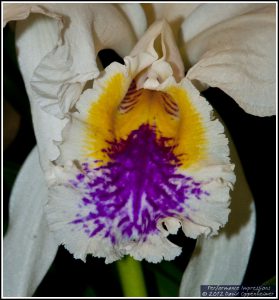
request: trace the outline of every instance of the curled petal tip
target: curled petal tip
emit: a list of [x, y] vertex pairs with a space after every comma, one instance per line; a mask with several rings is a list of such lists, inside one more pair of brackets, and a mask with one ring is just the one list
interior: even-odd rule
[[[190, 80], [194, 80], [198, 81], [206, 87], [217, 87], [221, 89], [230, 96], [248, 113], [258, 116], [270, 116], [276, 114], [276, 91], [275, 84], [276, 72], [275, 68], [276, 54], [276, 47], [275, 43], [276, 27], [275, 6], [272, 4], [231, 4], [232, 11], [225, 9], [231, 17], [215, 25], [214, 18], [210, 18], [214, 24], [200, 32], [185, 43], [184, 52], [190, 59], [193, 66], [188, 71], [187, 76]], [[208, 5], [195, 12], [205, 13], [212, 7], [212, 15], [223, 7], [217, 4], [212, 6]], [[185, 36], [187, 35], [187, 20], [183, 27]], [[224, 18], [221, 13], [217, 18]]]

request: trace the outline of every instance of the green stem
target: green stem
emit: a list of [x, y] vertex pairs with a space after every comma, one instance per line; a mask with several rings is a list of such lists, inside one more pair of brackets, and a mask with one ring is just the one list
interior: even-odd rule
[[147, 297], [147, 294], [145, 285], [144, 278], [140, 262], [133, 259], [133, 258], [129, 256], [124, 258], [116, 263], [118, 271], [120, 278], [121, 284], [123, 291], [125, 297]]

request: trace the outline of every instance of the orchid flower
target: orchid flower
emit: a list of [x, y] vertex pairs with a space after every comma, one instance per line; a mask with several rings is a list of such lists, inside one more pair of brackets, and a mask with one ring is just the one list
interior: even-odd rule
[[[153, 4], [141, 6], [137, 4], [4, 4], [4, 24], [16, 20], [16, 43], [19, 65], [30, 101], [37, 146], [30, 154], [20, 172], [11, 195], [9, 228], [4, 241], [4, 296], [32, 296], [55, 257], [58, 246], [62, 244], [76, 258], [85, 261], [87, 254], [104, 258], [108, 264], [130, 254], [136, 261], [144, 259], [152, 263], [173, 259], [181, 253], [182, 249], [168, 240], [167, 235], [176, 234], [180, 226], [187, 237], [198, 239], [196, 248], [182, 278], [179, 296], [199, 296], [200, 284], [240, 284], [244, 276], [255, 234], [255, 209], [251, 194], [233, 144], [221, 121], [200, 92], [208, 87], [218, 87], [227, 93], [248, 113], [260, 116], [275, 115], [275, 4]], [[103, 70], [97, 58], [98, 51], [109, 47], [124, 57], [124, 64], [114, 62]], [[247, 245], [240, 249], [241, 242]]]

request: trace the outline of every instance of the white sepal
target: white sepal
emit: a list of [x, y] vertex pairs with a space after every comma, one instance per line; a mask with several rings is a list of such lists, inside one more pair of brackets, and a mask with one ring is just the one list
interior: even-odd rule
[[228, 223], [220, 233], [219, 235], [212, 238], [207, 238], [203, 237], [198, 239], [196, 247], [187, 266], [181, 282], [179, 295], [185, 297], [200, 297], [200, 285], [240, 285], [245, 274], [254, 240], [256, 225], [256, 213], [252, 195], [242, 169], [240, 162], [233, 144], [231, 144], [232, 161], [235, 163], [236, 183], [232, 193], [231, 210]]
[[7, 233], [4, 238], [3, 257], [3, 282], [4, 290], [3, 292], [5, 297], [24, 297], [32, 295], [42, 280], [55, 257], [59, 245], [54, 240], [52, 233], [49, 231], [43, 210], [43, 205], [47, 200], [47, 188], [45, 180], [39, 164], [38, 151], [36, 147], [30, 154], [24, 164], [17, 178], [13, 188], [10, 200], [9, 215], [9, 225]]

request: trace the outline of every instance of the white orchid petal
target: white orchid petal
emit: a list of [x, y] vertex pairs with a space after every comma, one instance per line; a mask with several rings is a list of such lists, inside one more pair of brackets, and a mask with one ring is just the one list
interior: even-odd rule
[[[96, 63], [96, 55], [98, 51], [106, 47], [113, 48], [122, 55], [128, 54], [135, 41], [134, 33], [123, 13], [113, 5], [93, 4], [69, 4], [65, 5], [57, 4], [44, 4], [41, 12], [51, 16], [53, 14], [59, 21], [62, 17], [65, 28], [61, 33], [62, 24], [40, 15], [33, 15], [27, 20], [17, 23], [17, 47], [19, 51], [19, 63], [31, 103], [35, 132], [42, 158], [41, 162], [44, 169], [48, 168], [47, 160], [55, 160], [60, 154], [55, 144], [62, 141], [61, 133], [68, 121], [67, 115], [80, 95], [86, 82], [98, 76], [99, 72]], [[32, 11], [33, 7], [29, 5], [28, 9]], [[48, 113], [43, 112], [42, 109]]]
[[8, 230], [4, 239], [3, 264], [3, 274], [4, 296], [23, 297], [32, 295], [45, 275], [57, 252], [58, 246], [48, 228], [43, 211], [43, 205], [47, 200], [47, 188], [39, 163], [37, 148], [35, 148], [30, 154], [24, 164], [17, 178], [10, 198], [9, 217], [10, 218]]
[[57, 158], [59, 154], [59, 150], [53, 141], [61, 141], [61, 132], [67, 122], [67, 119], [61, 120], [49, 114], [42, 110], [33, 93], [30, 83], [34, 70], [44, 56], [53, 49], [59, 37], [59, 28], [56, 21], [47, 17], [39, 15], [31, 15], [28, 19], [17, 23], [16, 34], [16, 46], [18, 50], [18, 61], [23, 77], [30, 102], [34, 126], [35, 133], [40, 154], [40, 161], [43, 169], [48, 169], [48, 160], [53, 160]]
[[[266, 3], [225, 3], [181, 3], [147, 3], [149, 4], [141, 4], [147, 16], [148, 23], [151, 24], [156, 20], [162, 19], [166, 19], [171, 26], [177, 41], [179, 48], [184, 44], [186, 48], [188, 42], [193, 38], [203, 31], [223, 21], [228, 20], [236, 16], [267, 6]], [[191, 57], [188, 57], [188, 53], [184, 53], [186, 61], [188, 62], [188, 58], [192, 61]]]
[[270, 5], [266, 7], [231, 19], [225, 22], [220, 23], [202, 32], [189, 42], [186, 46], [187, 55], [191, 60], [191, 64], [198, 62], [189, 70], [187, 77], [192, 80], [197, 80], [210, 86], [220, 88], [235, 100], [246, 112], [259, 116], [269, 116], [275, 114], [276, 106], [275, 85], [276, 69], [275, 65], [276, 57], [276, 30], [275, 5]]
[[4, 3], [3, 6], [3, 27], [5, 27], [8, 22], [12, 21], [23, 20], [27, 18], [31, 13], [38, 13], [46, 15], [53, 18], [58, 18], [56, 19], [61, 20], [59, 16], [53, 13], [49, 12], [42, 7], [37, 5], [29, 4], [28, 3], [22, 4], [16, 3], [18, 4], [12, 3]]
[[147, 27], [147, 22], [145, 14], [140, 4], [136, 3], [118, 3], [117, 6], [122, 10], [129, 20], [131, 25], [133, 28], [135, 34], [138, 39], [143, 35]]
[[[58, 41], [60, 28], [56, 20], [40, 14], [31, 14], [28, 19], [17, 22], [16, 29], [16, 45], [19, 63], [23, 73], [25, 82], [28, 83], [31, 79], [34, 71], [37, 66], [40, 62], [43, 57], [54, 48]], [[27, 92], [31, 94], [30, 84], [26, 84]]]
[[83, 4], [45, 4], [44, 6], [51, 11], [64, 16], [63, 21], [67, 27], [65, 30], [65, 44], [71, 48], [70, 51], [73, 60], [72, 71], [83, 74], [90, 72], [92, 72], [90, 60], [95, 61], [96, 53], [102, 49], [107, 48], [111, 48], [118, 52], [121, 56], [127, 55], [131, 50], [136, 41], [136, 37], [125, 15], [115, 6], [111, 4]]
[[187, 19], [189, 15], [191, 15], [196, 8], [203, 4], [197, 3], [157, 3], [143, 3], [142, 6], [145, 12], [147, 18], [148, 24], [151, 24], [157, 20], [163, 19], [167, 20], [171, 27], [173, 31], [175, 37], [178, 44], [181, 38], [179, 35], [181, 29], [181, 25], [185, 19]]
[[[99, 74], [96, 62], [96, 56], [98, 51], [104, 48], [112, 48], [117, 51], [121, 55], [127, 54], [132, 47], [135, 41], [135, 37], [133, 31], [125, 17], [115, 6], [98, 4], [93, 5], [83, 4], [70, 4], [66, 5], [54, 4], [45, 5], [50, 10], [65, 16], [64, 21], [66, 27], [64, 37], [65, 43], [52, 51], [44, 58], [36, 70], [32, 79], [32, 86], [36, 93], [43, 108], [50, 113], [62, 119], [72, 108], [80, 95], [86, 81], [96, 78]], [[124, 44], [121, 40], [125, 40]]]
[[170, 24], [172, 21], [176, 21], [179, 19], [186, 19], [193, 11], [197, 9], [197, 7], [202, 5], [199, 3], [147, 3], [143, 3], [142, 6], [147, 16], [149, 22], [153, 22], [156, 20], [165, 18]]
[[241, 285], [245, 273], [254, 239], [256, 226], [256, 213], [252, 195], [245, 177], [238, 157], [236, 151], [231, 141], [231, 150], [232, 160], [236, 166], [236, 183], [232, 195], [231, 208], [231, 212], [228, 223], [218, 236], [209, 239], [203, 238], [199, 239], [182, 279], [179, 295], [185, 297], [196, 297], [201, 296], [200, 291], [200, 285]]
[[[182, 40], [187, 49], [187, 43], [189, 43], [192, 39], [196, 37], [201, 33], [218, 24], [253, 11], [266, 7], [268, 5], [265, 3], [204, 3], [195, 8], [183, 21], [181, 25], [182, 35]], [[196, 62], [192, 60], [192, 55], [187, 53], [188, 58], [189, 58], [192, 64]]]

